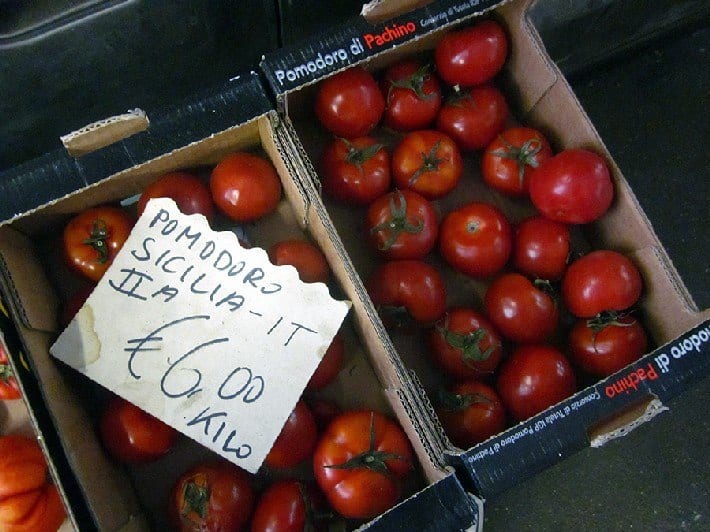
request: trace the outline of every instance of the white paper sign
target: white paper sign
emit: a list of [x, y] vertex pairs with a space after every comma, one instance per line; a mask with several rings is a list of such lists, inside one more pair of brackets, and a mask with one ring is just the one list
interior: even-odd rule
[[325, 284], [301, 282], [294, 267], [273, 265], [261, 248], [243, 249], [234, 233], [212, 231], [203, 216], [181, 214], [171, 199], [152, 199], [117, 257], [81, 310], [51, 348], [52, 355], [248, 471], [256, 473], [349, 310], [350, 302], [332, 299]]

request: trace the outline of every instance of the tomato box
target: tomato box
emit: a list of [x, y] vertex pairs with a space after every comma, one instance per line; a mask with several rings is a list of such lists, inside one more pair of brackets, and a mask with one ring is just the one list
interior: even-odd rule
[[[528, 15], [534, 1], [495, 2], [438, 2], [378, 21], [355, 20], [324, 33], [312, 41], [268, 54], [260, 64], [286, 120], [291, 121], [312, 173], [310, 182], [314, 205], [321, 201], [332, 224], [332, 231], [347, 252], [348, 268], [355, 272], [345, 287], [358, 314], [375, 319], [361, 326], [374, 328], [376, 338], [369, 351], [384, 350], [400, 371], [409, 374], [413, 386], [406, 388], [432, 453], [457, 469], [462, 480], [479, 496], [491, 497], [589, 445], [597, 446], [628, 431], [665, 410], [663, 402], [708, 373], [708, 310], [697, 308], [629, 186], [558, 68], [550, 58]], [[507, 35], [509, 48], [505, 66], [493, 82], [503, 93], [513, 116], [507, 124], [522, 124], [543, 131], [556, 153], [568, 148], [582, 148], [603, 156], [612, 176], [614, 198], [608, 211], [593, 222], [572, 226], [571, 237], [577, 254], [600, 248], [614, 250], [630, 258], [640, 271], [644, 289], [636, 310], [650, 338], [644, 356], [602, 380], [578, 374], [575, 393], [527, 419], [509, 425], [501, 432], [469, 448], [456, 447], [443, 429], [436, 394], [448, 381], [429, 356], [424, 334], [385, 325], [365, 287], [383, 260], [369, 244], [365, 222], [368, 207], [348, 205], [325, 191], [322, 160], [334, 136], [360, 136], [346, 130], [329, 133], [321, 123], [317, 98], [321, 84], [354, 66], [363, 68], [379, 81], [385, 69], [406, 57], [432, 63], [436, 47], [448, 33], [476, 24], [482, 17], [497, 22]], [[497, 192], [480, 180], [481, 148], [463, 152], [463, 175], [452, 192], [431, 202], [440, 217], [471, 201], [484, 202], [502, 211], [513, 226], [537, 212], [529, 201]], [[423, 260], [438, 269], [444, 279], [447, 306], [482, 307], [492, 277], [461, 275], [434, 250]], [[381, 126], [367, 133], [392, 151], [406, 135]], [[561, 350], [566, 350], [566, 335], [555, 339]], [[358, 103], [364, 116], [370, 104], [363, 100]]]
[[[72, 524], [80, 530], [166, 530], [170, 489], [183, 470], [215, 454], [189, 438], [181, 436], [167, 455], [149, 464], [125, 466], [111, 458], [98, 435], [98, 420], [110, 395], [108, 391], [50, 355], [50, 348], [66, 324], [62, 313], [70, 300], [87, 283], [68, 273], [59, 249], [60, 235], [69, 219], [90, 207], [118, 202], [125, 210], [135, 209], [137, 194], [165, 173], [183, 170], [205, 178], [226, 154], [247, 150], [268, 159], [275, 167], [284, 193], [275, 211], [259, 220], [238, 225], [217, 217], [215, 228], [233, 232], [247, 245], [266, 248], [289, 237], [315, 242], [326, 257], [333, 274], [326, 287], [340, 300], [344, 297], [341, 286], [353, 276], [344, 250], [330, 233], [332, 229], [319, 202], [315, 204], [300, 179], [305, 173], [288, 123], [279, 119], [255, 71], [236, 76], [227, 84], [149, 119], [140, 111], [100, 122], [66, 137], [65, 142], [74, 155], [63, 149], [10, 170], [2, 184], [2, 224], [0, 228], [0, 285], [13, 322], [1, 323], [27, 365], [20, 375], [33, 416], [38, 422], [57, 472], [57, 480], [70, 507]], [[381, 411], [400, 423], [413, 448], [414, 466], [404, 485], [400, 503], [372, 520], [339, 520], [344, 527], [387, 531], [399, 526], [424, 530], [470, 529], [480, 526], [480, 501], [467, 494], [453, 471], [430, 452], [414, 409], [420, 405], [410, 403], [409, 381], [379, 344], [360, 335], [368, 318], [351, 311], [340, 329], [346, 346], [343, 365], [335, 380], [319, 391], [303, 395], [310, 400], [323, 400], [341, 410], [360, 408]], [[285, 470], [261, 469], [253, 478], [258, 493], [272, 481], [289, 475], [310, 478], [309, 466], [303, 465]], [[116, 316], [116, 325], [128, 318]], [[451, 505], [433, 504], [446, 499]]]

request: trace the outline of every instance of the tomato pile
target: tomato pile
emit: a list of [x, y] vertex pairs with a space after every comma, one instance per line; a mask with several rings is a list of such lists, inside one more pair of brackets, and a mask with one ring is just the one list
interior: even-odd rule
[[640, 272], [629, 258], [614, 249], [591, 250], [583, 235], [587, 225], [603, 217], [614, 201], [614, 185], [604, 156], [577, 146], [555, 151], [544, 132], [514, 118], [497, 78], [511, 49], [504, 29], [495, 20], [485, 20], [445, 34], [432, 50], [415, 56], [397, 57], [379, 72], [356, 65], [331, 76], [315, 87], [314, 112], [322, 137], [310, 151], [318, 162], [325, 206], [341, 216], [338, 227], [352, 255], [366, 253], [356, 260], [367, 290], [397, 348], [414, 349], [422, 353], [406, 353], [408, 360], [425, 356], [430, 370], [439, 374], [431, 395], [450, 441], [461, 448], [470, 447], [572, 395], [582, 385], [619, 370], [645, 353], [648, 343], [635, 306], [643, 291]]

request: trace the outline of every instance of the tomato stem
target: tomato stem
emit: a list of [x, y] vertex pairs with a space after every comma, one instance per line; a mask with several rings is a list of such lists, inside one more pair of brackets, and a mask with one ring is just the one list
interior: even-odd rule
[[184, 484], [182, 495], [184, 503], [181, 510], [181, 515], [188, 518], [191, 513], [197, 514], [202, 519], [206, 519], [208, 503], [210, 498], [210, 490], [205, 478], [200, 479], [190, 480]]
[[420, 176], [424, 173], [437, 170], [440, 164], [446, 160], [445, 158], [437, 157], [437, 153], [440, 147], [441, 141], [437, 140], [428, 153], [422, 153], [422, 164], [409, 179], [408, 183], [410, 187], [414, 185]]
[[0, 364], [0, 381], [5, 382], [9, 381], [10, 379], [14, 377], [14, 373], [12, 367], [8, 364]]
[[462, 361], [469, 367], [476, 367], [473, 363], [488, 360], [493, 351], [497, 346], [493, 345], [489, 346], [485, 351], [481, 349], [481, 342], [487, 334], [486, 328], [479, 328], [474, 331], [465, 334], [454, 332], [448, 329], [448, 323], [442, 325], [436, 324], [436, 329], [441, 335], [448, 345], [462, 351]]
[[425, 64], [412, 74], [410, 77], [398, 80], [388, 80], [390, 84], [388, 90], [387, 98], [389, 103], [393, 89], [398, 88], [411, 90], [420, 100], [427, 100], [435, 97], [435, 92], [427, 93], [424, 92], [424, 86], [430, 75], [431, 68], [429, 64]]
[[505, 145], [505, 149], [491, 151], [488, 153], [503, 158], [512, 159], [517, 163], [519, 186], [522, 189], [524, 175], [526, 166], [536, 168], [540, 165], [535, 157], [542, 150], [543, 146], [541, 140], [537, 138], [532, 138], [525, 141], [522, 146], [518, 147], [510, 143], [503, 135], [499, 135], [500, 141]]
[[356, 166], [361, 174], [363, 164], [376, 155], [377, 152], [385, 146], [383, 144], [377, 143], [361, 148], [357, 148], [350, 140], [343, 138], [339, 138], [346, 146], [348, 151], [345, 157], [345, 161]]
[[439, 391], [439, 402], [447, 411], [454, 412], [464, 410], [474, 404], [493, 404], [492, 400], [483, 394], [478, 393], [462, 394], [457, 394], [441, 388]]
[[387, 251], [392, 247], [402, 233], [417, 234], [423, 230], [424, 224], [423, 219], [417, 219], [416, 225], [407, 220], [406, 213], [407, 202], [402, 193], [397, 189], [390, 197], [390, 219], [370, 229], [370, 234], [381, 232], [389, 231], [389, 235], [379, 248], [382, 251]]
[[83, 243], [92, 247], [98, 254], [97, 262], [106, 263], [109, 258], [109, 251], [107, 241], [109, 237], [109, 232], [108, 227], [105, 221], [101, 219], [95, 219], [88, 238], [83, 241]]

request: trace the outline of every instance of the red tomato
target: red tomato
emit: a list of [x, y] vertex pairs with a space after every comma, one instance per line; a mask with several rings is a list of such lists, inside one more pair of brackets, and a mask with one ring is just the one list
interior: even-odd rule
[[446, 310], [446, 288], [443, 280], [436, 268], [420, 260], [387, 261], [379, 265], [368, 279], [366, 287], [386, 326], [404, 326], [413, 322], [419, 325], [428, 325], [439, 319]]
[[565, 224], [559, 223], [540, 216], [536, 216], [524, 220], [515, 227], [513, 241], [512, 261], [515, 268], [522, 273], [530, 277], [549, 280], [560, 280], [566, 270], [571, 248], [569, 227]]
[[134, 224], [133, 218], [125, 211], [117, 207], [109, 206], [99, 206], [84, 210], [69, 221], [63, 232], [63, 247], [65, 257], [70, 268], [80, 275], [92, 281], [97, 282], [108, 268], [128, 237]]
[[467, 90], [458, 91], [443, 104], [437, 118], [436, 128], [453, 139], [462, 151], [481, 150], [490, 144], [496, 136], [504, 130], [510, 113], [505, 97], [498, 89], [490, 85], [484, 85]]
[[172, 489], [168, 510], [170, 519], [175, 529], [181, 532], [209, 532], [246, 530], [254, 506], [255, 498], [249, 473], [229, 462], [221, 460], [212, 462], [202, 462], [182, 474]]
[[308, 391], [320, 390], [330, 384], [337, 376], [342, 368], [345, 357], [345, 344], [341, 334], [337, 332], [315, 371], [312, 375], [306, 387]]
[[609, 170], [603, 158], [594, 152], [582, 149], [567, 149], [540, 164], [530, 175], [529, 191], [531, 200], [535, 207], [548, 218], [559, 222], [573, 224], [587, 224], [599, 218], [609, 209], [613, 199], [614, 191]]
[[507, 273], [498, 277], [489, 285], [484, 298], [484, 306], [486, 314], [503, 336], [514, 342], [521, 343], [536, 343], [546, 340], [556, 329], [559, 322], [559, 312], [556, 300], [543, 287], [549, 287], [548, 283], [534, 283], [524, 276], [517, 273]]
[[433, 74], [429, 65], [424, 65], [416, 59], [404, 59], [389, 66], [386, 70], [380, 85], [386, 104], [384, 118], [384, 122], [386, 126], [398, 131], [408, 131], [427, 128], [435, 119], [441, 105], [441, 92], [438, 78]]
[[508, 53], [508, 42], [507, 37], [501, 26], [494, 21], [488, 20], [463, 29], [446, 33], [435, 49], [435, 62], [437, 71], [442, 79], [448, 84], [466, 87], [481, 84], [490, 80], [498, 73], [504, 64]]
[[163, 175], [146, 187], [140, 196], [137, 206], [138, 215], [142, 214], [149, 200], [153, 198], [172, 198], [181, 212], [186, 215], [198, 213], [204, 215], [208, 221], [212, 220], [214, 213], [214, 205], [210, 191], [204, 181], [191, 174], [183, 172], [176, 172]]
[[488, 145], [481, 158], [482, 178], [489, 186], [502, 193], [514, 196], [522, 196], [528, 194], [530, 174], [533, 170], [552, 156], [552, 150], [546, 138], [537, 130], [526, 127], [514, 127], [504, 131], [493, 139]]
[[263, 493], [257, 503], [251, 524], [251, 532], [292, 532], [315, 531], [321, 529], [317, 520], [324, 518], [322, 495], [311, 486], [293, 479], [283, 479], [273, 483]]
[[172, 447], [178, 436], [178, 432], [174, 429], [130, 402], [118, 396], [113, 396], [102, 413], [99, 422], [99, 431], [103, 445], [111, 456], [121, 463], [134, 464], [151, 462], [165, 455]]
[[466, 449], [486, 440], [502, 431], [506, 424], [506, 413], [502, 401], [493, 388], [477, 380], [468, 380], [454, 385], [440, 394], [440, 403], [437, 409], [439, 419], [447, 435], [455, 446]]
[[385, 106], [385, 101], [373, 76], [367, 71], [361, 67], [352, 67], [326, 79], [319, 84], [315, 102], [315, 112], [318, 119], [323, 126], [334, 135], [350, 139], [367, 135], [377, 126], [383, 114]]
[[22, 395], [7, 354], [2, 342], [0, 340], [0, 400], [13, 400], [20, 399]]
[[81, 287], [75, 292], [65, 301], [63, 303], [59, 320], [61, 328], [66, 328], [84, 304], [95, 288], [95, 284], [90, 284], [92, 285]]
[[321, 156], [320, 163], [323, 189], [325, 193], [334, 199], [349, 204], [363, 205], [368, 204], [388, 190], [391, 182], [390, 156], [385, 146], [371, 137], [359, 137], [351, 140], [340, 138], [335, 138], [327, 144]]
[[480, 313], [470, 308], [460, 307], [450, 308], [446, 313], [427, 334], [428, 353], [433, 362], [444, 372], [451, 377], [457, 379], [466, 379], [488, 375], [493, 373], [499, 364], [503, 354], [501, 338], [492, 323]]
[[65, 509], [59, 493], [55, 485], [47, 483], [47, 465], [42, 451], [37, 440], [18, 435], [0, 435], [0, 529], [4, 532], [53, 532], [59, 529], [66, 517]]
[[410, 189], [429, 199], [436, 199], [444, 196], [454, 189], [460, 179], [462, 171], [462, 160], [460, 152], [454, 141], [443, 133], [432, 130], [420, 130], [408, 133], [400, 142], [395, 149], [392, 156], [392, 170], [394, 183], [401, 189]]
[[337, 415], [342, 412], [336, 403], [320, 397], [307, 397], [305, 400], [316, 422], [319, 433], [323, 431]]
[[252, 221], [262, 217], [274, 211], [278, 205], [281, 197], [281, 183], [278, 175], [272, 163], [265, 158], [246, 152], [237, 152], [226, 156], [213, 168], [210, 179], [210, 189], [214, 202], [220, 211], [231, 219], [240, 222]]
[[590, 318], [604, 311], [622, 311], [634, 305], [638, 300], [642, 291], [642, 281], [640, 273], [632, 261], [625, 256], [617, 252], [609, 250], [596, 250], [574, 261], [568, 268], [563, 278], [562, 285], [562, 293], [564, 301], [569, 311], [576, 316], [582, 318]]
[[266, 457], [265, 464], [274, 469], [284, 469], [294, 467], [311, 456], [317, 439], [317, 427], [312, 414], [303, 400], [299, 400], [286, 421], [280, 433]]
[[511, 253], [512, 241], [512, 229], [505, 215], [495, 207], [486, 203], [472, 202], [449, 212], [442, 221], [439, 233], [439, 250], [443, 258], [453, 267], [464, 274], [475, 277], [485, 277], [495, 274], [505, 266]]
[[405, 190], [396, 190], [380, 197], [371, 204], [367, 212], [365, 224], [371, 246], [383, 257], [387, 259], [420, 259], [427, 255], [435, 245], [438, 232], [438, 218], [433, 206], [427, 199], [413, 191]]
[[413, 451], [405, 434], [399, 425], [384, 415], [373, 411], [349, 411], [341, 414], [330, 424], [320, 439], [314, 453], [313, 466], [316, 480], [331, 506], [344, 517], [356, 519], [368, 519], [378, 515], [392, 507], [400, 498], [402, 481], [412, 469]]
[[290, 265], [297, 269], [300, 280], [307, 283], [319, 282], [326, 283], [329, 281], [331, 273], [327, 260], [321, 250], [316, 246], [307, 241], [295, 239], [288, 239], [276, 243], [271, 246], [268, 251], [268, 255], [272, 263], [276, 265]]
[[576, 379], [570, 363], [560, 351], [547, 345], [525, 345], [517, 348], [501, 367], [497, 382], [497, 390], [509, 414], [517, 421], [525, 420], [573, 394], [576, 388]]
[[647, 339], [645, 331], [639, 322], [631, 316], [619, 316], [614, 315], [595, 319], [579, 319], [569, 333], [569, 340], [570, 358], [584, 371], [594, 376], [605, 377], [612, 374], [638, 359], [646, 352], [647, 344]]

